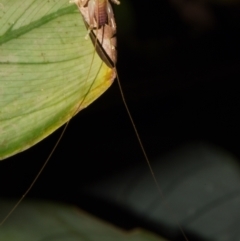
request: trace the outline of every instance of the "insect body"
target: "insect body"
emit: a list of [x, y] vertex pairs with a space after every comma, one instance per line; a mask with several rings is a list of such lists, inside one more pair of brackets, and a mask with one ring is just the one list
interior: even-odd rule
[[[78, 7], [82, 15], [83, 15], [84, 21], [88, 29], [91, 38], [94, 44], [99, 55], [102, 59], [110, 68], [114, 68], [116, 63], [117, 56], [116, 47], [116, 25], [112, 8], [110, 2], [107, 0], [72, 0]], [[112, 2], [116, 4], [120, 4], [119, 0], [112, 0]]]

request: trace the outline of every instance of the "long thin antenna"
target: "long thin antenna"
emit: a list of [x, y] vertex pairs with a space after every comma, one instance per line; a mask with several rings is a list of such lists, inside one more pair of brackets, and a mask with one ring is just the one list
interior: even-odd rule
[[155, 174], [153, 170], [149, 159], [143, 144], [136, 126], [130, 111], [127, 103], [125, 97], [121, 84], [117, 71], [116, 69], [116, 77], [120, 92], [122, 100], [128, 115], [132, 125], [135, 133], [142, 152], [144, 156], [154, 181], [160, 194], [162, 200], [165, 206], [169, 211], [172, 217], [175, 221], [182, 234], [186, 241], [189, 241], [186, 234], [183, 229], [173, 212], [171, 208], [165, 199], [161, 188], [158, 182]]
[[45, 168], [47, 164], [52, 156], [57, 147], [63, 136], [63, 135], [65, 132], [70, 121], [68, 121], [64, 127], [63, 131], [62, 131], [60, 136], [54, 146], [44, 163], [41, 168], [28, 188], [22, 196], [17, 202], [11, 210], [0, 223], [0, 226], [4, 224], [4, 223], [11, 215], [23, 200], [25, 197], [27, 195], [34, 185]]

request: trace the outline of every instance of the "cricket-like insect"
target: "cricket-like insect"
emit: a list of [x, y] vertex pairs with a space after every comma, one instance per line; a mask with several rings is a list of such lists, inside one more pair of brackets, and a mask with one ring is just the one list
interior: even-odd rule
[[[88, 33], [90, 36], [97, 52], [101, 58], [110, 68], [114, 68], [116, 64], [117, 57], [116, 44], [116, 25], [112, 7], [108, 0], [72, 0], [78, 7], [83, 17], [85, 24], [88, 29]], [[121, 3], [117, 0], [110, 0], [115, 4], [119, 5]]]

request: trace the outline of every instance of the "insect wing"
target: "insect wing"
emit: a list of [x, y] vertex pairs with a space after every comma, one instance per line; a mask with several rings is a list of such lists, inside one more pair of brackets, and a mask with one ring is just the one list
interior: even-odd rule
[[[107, 26], [100, 28], [102, 29], [95, 30], [91, 30], [89, 34], [90, 37], [94, 45], [99, 56], [108, 67], [113, 68], [114, 68], [116, 63], [117, 53], [116, 49], [112, 47], [112, 43], [116, 43], [116, 37], [112, 38], [113, 39], [106, 38], [104, 37], [107, 30], [108, 30], [108, 26], [106, 25]], [[85, 22], [86, 27], [88, 27], [88, 24]]]

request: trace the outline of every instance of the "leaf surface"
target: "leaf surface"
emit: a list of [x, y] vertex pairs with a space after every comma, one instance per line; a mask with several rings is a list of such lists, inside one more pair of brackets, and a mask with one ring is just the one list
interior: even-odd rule
[[[93, 217], [72, 206], [62, 205], [56, 203], [44, 202], [34, 202], [26, 201], [21, 204], [11, 217], [7, 220], [1, 228], [0, 237], [0, 241], [27, 241], [38, 240], [51, 241], [55, 240], [62, 241], [115, 241], [167, 241], [144, 230], [136, 229], [129, 232], [125, 232], [116, 228]], [[13, 203], [5, 201], [0, 201], [0, 216], [12, 207]]]
[[95, 53], [92, 41], [85, 39], [87, 32], [80, 13], [75, 5], [66, 0], [60, 0], [56, 1], [46, 0], [37, 1], [33, 0], [5, 0], [0, 2], [0, 160], [29, 148], [50, 134], [70, 119], [80, 110], [86, 107], [102, 94], [112, 83], [115, 76], [114, 70], [107, 67]]

